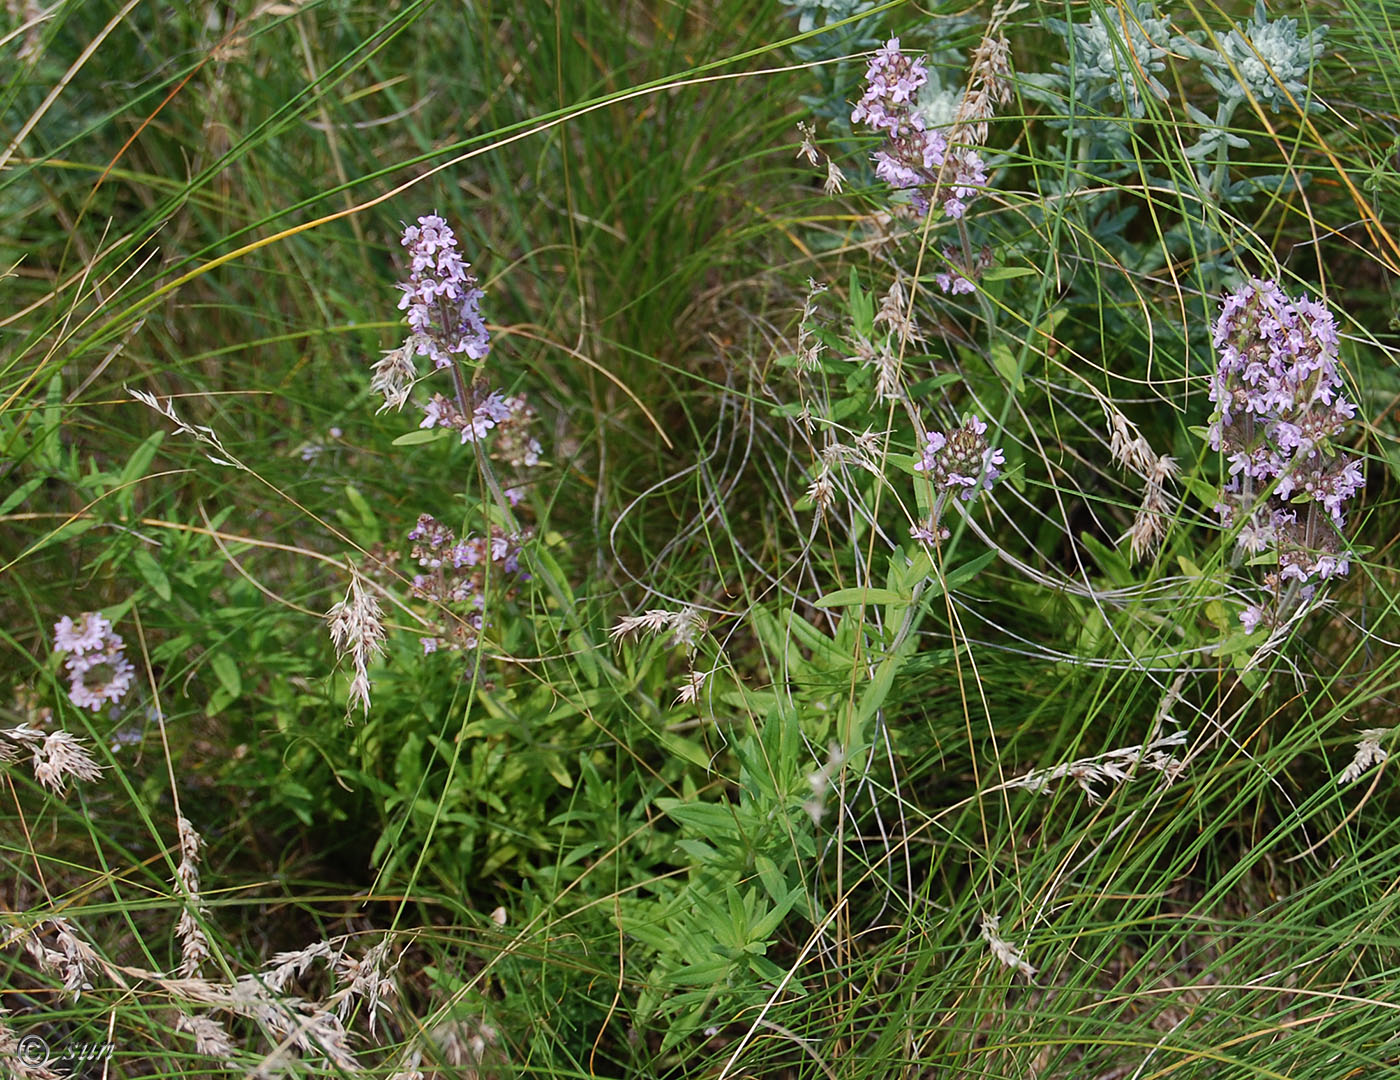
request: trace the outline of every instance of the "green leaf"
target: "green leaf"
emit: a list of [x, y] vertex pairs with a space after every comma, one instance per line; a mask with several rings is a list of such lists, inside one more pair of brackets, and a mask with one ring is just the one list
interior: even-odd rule
[[42, 412], [42, 433], [37, 441], [36, 451], [39, 461], [52, 472], [62, 472], [62, 459], [61, 442], [58, 435], [61, 423], [62, 389], [62, 376], [60, 371], [52, 377], [46, 389], [46, 402]]
[[734, 832], [734, 823], [733, 812], [726, 806], [710, 803], [690, 802], [669, 798], [658, 798], [655, 803], [658, 808], [669, 817], [683, 825], [693, 827], [713, 836], [718, 833], [728, 835]]
[[1202, 506], [1212, 510], [1219, 501], [1219, 492], [1215, 486], [1194, 476], [1182, 474], [1177, 479], [1186, 487]]
[[227, 653], [217, 652], [210, 655], [210, 664], [221, 685], [227, 693], [230, 699], [237, 699], [242, 693], [241, 678], [237, 664]]
[[791, 909], [799, 902], [804, 892], [803, 888], [799, 887], [790, 891], [772, 910], [755, 922], [749, 930], [749, 941], [768, 941]]
[[0, 517], [8, 513], [23, 503], [25, 499], [44, 483], [45, 477], [40, 476], [30, 479], [14, 490], [0, 502]]
[[445, 429], [429, 429], [425, 430], [415, 430], [404, 434], [394, 439], [390, 445], [397, 446], [405, 446], [421, 444], [433, 441], [446, 436], [449, 432]]
[[1124, 587], [1132, 582], [1132, 576], [1128, 564], [1120, 552], [1109, 547], [1087, 531], [1082, 531], [1079, 536], [1080, 543], [1093, 557], [1105, 575], [1116, 584]]
[[[957, 372], [947, 372], [922, 380], [912, 385], [908, 391], [908, 395], [911, 400], [917, 400], [930, 396], [942, 388], [961, 382], [963, 377]], [[916, 357], [906, 358], [906, 363], [916, 362], [921, 358]]]
[[779, 869], [775, 861], [767, 855], [757, 853], [754, 857], [754, 865], [761, 881], [770, 898], [776, 902], [781, 901], [790, 891], [785, 876]]
[[164, 570], [146, 548], [142, 546], [135, 549], [133, 556], [133, 562], [140, 576], [158, 597], [165, 601], [171, 600], [172, 596], [170, 581]]
[[146, 472], [165, 436], [164, 430], [157, 430], [146, 438], [133, 452], [121, 472], [118, 481], [119, 486], [125, 487], [139, 480]]
[[592, 688], [599, 688], [601, 681], [601, 671], [595, 655], [600, 649], [583, 630], [575, 630], [568, 637], [568, 647], [573, 655], [573, 659]]
[[961, 587], [973, 579], [998, 556], [996, 551], [988, 551], [947, 572], [928, 595], [930, 597], [941, 595], [944, 589], [951, 591]]
[[1009, 347], [1003, 342], [998, 341], [992, 343], [990, 350], [990, 358], [995, 368], [1010, 385], [1019, 393], [1024, 392], [1025, 386], [1018, 361]]
[[873, 334], [874, 299], [861, 288], [857, 268], [852, 266], [850, 275], [849, 310], [853, 332], [860, 337], [868, 338]]
[[724, 959], [714, 959], [701, 964], [689, 965], [672, 975], [671, 980], [675, 985], [713, 985], [726, 978], [731, 965], [729, 961]]
[[857, 709], [857, 723], [862, 725], [877, 713], [888, 695], [900, 666], [898, 655], [892, 655], [883, 660], [877, 668], [874, 676], [867, 685], [861, 696]]
[[673, 733], [664, 732], [660, 740], [662, 747], [693, 765], [703, 769], [707, 769], [711, 766], [712, 756], [705, 748], [695, 741]]
[[370, 504], [359, 490], [353, 485], [347, 484], [344, 489], [346, 499], [358, 515], [361, 523], [371, 542], [379, 542], [382, 538], [378, 518]]
[[1203, 578], [1205, 575], [1204, 571], [1193, 561], [1184, 555], [1177, 555], [1178, 564], [1185, 576], [1193, 578]]
[[990, 268], [983, 273], [982, 281], [989, 282], [1011, 279], [1040, 274], [1040, 270], [1029, 267], [1014, 267], [1005, 266]]
[[22, 557], [29, 557], [54, 544], [66, 542], [84, 533], [95, 526], [97, 522], [91, 519], [67, 521], [42, 538], [26, 551]]
[[837, 590], [817, 600], [814, 606], [823, 609], [863, 605], [907, 604], [911, 601], [909, 597], [886, 588], [870, 587]]

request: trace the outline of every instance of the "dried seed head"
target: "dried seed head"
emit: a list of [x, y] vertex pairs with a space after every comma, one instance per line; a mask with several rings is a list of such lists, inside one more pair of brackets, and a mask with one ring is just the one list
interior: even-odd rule
[[182, 957], [181, 974], [187, 977], [196, 976], [210, 955], [207, 939], [199, 923], [198, 916], [202, 909], [198, 863], [203, 840], [188, 819], [180, 815], [177, 820], [181, 858], [176, 868], [176, 879], [183, 891], [184, 906], [176, 927], [176, 935], [181, 944]]
[[411, 339], [399, 348], [385, 351], [382, 357], [372, 366], [371, 391], [383, 395], [384, 403], [376, 412], [383, 412], [389, 409], [400, 410], [407, 400], [418, 373], [412, 357], [416, 350], [414, 341]]
[[[32, 766], [36, 780], [61, 797], [65, 792], [65, 782], [70, 776], [86, 781], [95, 781], [101, 777], [101, 768], [77, 739], [63, 731], [54, 731], [42, 736], [39, 740], [31, 741], [32, 751]], [[5, 734], [13, 735], [15, 728]]]
[[692, 669], [682, 681], [678, 689], [676, 704], [693, 703], [697, 701], [706, 681], [712, 673], [711, 671], [699, 671]]
[[370, 707], [370, 684], [368, 668], [373, 659], [383, 652], [384, 631], [382, 610], [378, 601], [367, 589], [358, 569], [352, 563], [350, 586], [344, 599], [333, 606], [326, 615], [333, 643], [340, 659], [350, 656], [354, 670], [347, 703], [347, 718], [357, 700], [367, 715]]
[[1361, 731], [1359, 740], [1356, 744], [1356, 754], [1338, 778], [1337, 784], [1344, 785], [1354, 782], [1373, 767], [1385, 761], [1388, 757], [1388, 751], [1381, 746], [1382, 740], [1387, 740], [1394, 730], [1393, 728], [1374, 728]]
[[1037, 970], [1023, 958], [1022, 951], [999, 936], [999, 917], [983, 914], [981, 926], [981, 937], [987, 943], [996, 959], [1006, 966], [1030, 979], [1034, 977]]
[[847, 182], [844, 174], [832, 159], [827, 158], [827, 174], [823, 186], [823, 192], [827, 197], [831, 197], [841, 192]]

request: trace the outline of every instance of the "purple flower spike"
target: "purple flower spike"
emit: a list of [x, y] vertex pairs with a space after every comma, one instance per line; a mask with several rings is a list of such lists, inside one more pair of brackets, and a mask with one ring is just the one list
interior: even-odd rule
[[912, 60], [901, 54], [899, 38], [892, 38], [875, 55], [868, 67], [866, 77], [867, 89], [851, 114], [852, 123], [864, 123], [873, 129], [887, 131], [894, 137], [903, 133], [913, 118], [909, 106], [913, 103], [918, 91], [928, 81], [928, 70], [923, 60]]
[[1356, 414], [1355, 406], [1342, 395], [1343, 383], [1338, 365], [1338, 335], [1334, 317], [1319, 300], [1291, 301], [1275, 282], [1255, 279], [1223, 298], [1212, 337], [1219, 356], [1208, 394], [1215, 405], [1208, 443], [1226, 459], [1230, 476], [1217, 509], [1226, 528], [1238, 528], [1237, 544], [1251, 556], [1273, 549], [1278, 567], [1263, 576], [1276, 600], [1248, 606], [1239, 616], [1245, 631], [1285, 625], [1290, 607], [1312, 596], [1313, 583], [1348, 574], [1350, 561], [1343, 535], [1346, 505], [1365, 485], [1360, 462], [1333, 444]]
[[435, 214], [418, 218], [418, 226], [406, 226], [401, 243], [409, 250], [410, 280], [397, 286], [404, 292], [398, 307], [407, 312], [407, 320], [413, 335], [411, 340], [417, 355], [429, 357], [438, 369], [451, 366], [454, 356], [464, 354], [472, 360], [484, 360], [490, 349], [489, 333], [478, 309], [484, 294], [477, 286], [477, 280], [458, 252], [456, 236], [444, 220]]
[[898, 38], [892, 38], [876, 53], [867, 70], [865, 92], [853, 110], [851, 120], [887, 135], [887, 143], [873, 154], [877, 176], [895, 189], [910, 191], [912, 203], [922, 212], [928, 212], [929, 201], [919, 188], [936, 184], [948, 153], [947, 141], [942, 133], [926, 130], [924, 120], [912, 107], [918, 92], [929, 80], [926, 60], [906, 58], [900, 51]]

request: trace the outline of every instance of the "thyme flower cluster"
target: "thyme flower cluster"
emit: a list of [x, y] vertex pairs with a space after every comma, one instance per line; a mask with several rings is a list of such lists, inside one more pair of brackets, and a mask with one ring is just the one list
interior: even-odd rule
[[1005, 464], [1003, 451], [989, 447], [986, 437], [986, 423], [969, 414], [960, 427], [945, 433], [934, 431], [928, 432], [920, 461], [914, 464], [914, 470], [928, 473], [937, 491], [944, 492], [957, 492], [964, 501], [971, 501], [981, 489], [989, 490], [1000, 474], [999, 466]]
[[941, 132], [929, 129], [923, 114], [914, 106], [920, 89], [928, 82], [929, 74], [925, 59], [911, 59], [902, 54], [898, 38], [891, 38], [875, 55], [867, 68], [865, 92], [851, 113], [851, 121], [887, 135], [887, 143], [873, 155], [878, 176], [896, 190], [908, 190], [912, 204], [922, 214], [928, 213], [931, 203], [921, 188], [942, 183], [943, 211], [951, 218], [961, 218], [965, 212], [967, 202], [987, 179], [982, 159], [972, 150], [950, 153], [947, 140]]
[[458, 431], [462, 443], [480, 443], [494, 431], [495, 455], [515, 467], [539, 465], [541, 447], [527, 432], [536, 414], [523, 395], [508, 396], [488, 388], [479, 373], [474, 377], [462, 368], [465, 361], [477, 366], [491, 351], [490, 335], [479, 309], [484, 292], [460, 253], [455, 233], [439, 215], [427, 215], [404, 229], [401, 242], [408, 252], [409, 279], [397, 285], [410, 333], [401, 347], [389, 351], [374, 365], [370, 388], [385, 398], [380, 410], [401, 408], [408, 400], [418, 376], [415, 356], [428, 356], [435, 370], [450, 370], [453, 382], [452, 394], [434, 393], [424, 404], [420, 428], [446, 427]]
[[914, 470], [926, 473], [931, 481], [935, 492], [935, 502], [930, 522], [926, 525], [913, 527], [912, 535], [923, 543], [931, 543], [935, 538], [947, 538], [947, 531], [939, 529], [937, 524], [942, 504], [951, 493], [969, 503], [983, 490], [990, 490], [1005, 462], [1003, 450], [989, 446], [986, 436], [987, 425], [974, 415], [967, 415], [961, 426], [946, 432], [928, 431], [920, 460], [913, 465]]
[[70, 680], [70, 697], [76, 705], [98, 712], [107, 704], [119, 702], [130, 689], [135, 673], [134, 667], [125, 655], [123, 639], [113, 631], [110, 622], [99, 613], [86, 612], [77, 619], [65, 616], [56, 623], [54, 629], [55, 648], [68, 654], [65, 664]]
[[963, 265], [963, 258], [951, 247], [945, 246], [942, 251], [945, 264], [944, 269], [933, 274], [936, 284], [943, 293], [953, 295], [970, 294], [976, 291], [976, 283], [992, 265], [993, 256], [990, 248], [984, 245], [974, 257], [970, 265]]
[[526, 576], [519, 567], [522, 537], [508, 535], [497, 526], [492, 525], [488, 536], [459, 536], [429, 514], [422, 514], [408, 536], [414, 542], [409, 555], [423, 570], [412, 578], [412, 594], [435, 605], [434, 633], [420, 639], [425, 654], [444, 649], [467, 650], [475, 648], [487, 623], [485, 612], [489, 576], [492, 600], [498, 600]]
[[[1213, 333], [1219, 362], [1211, 383], [1210, 399], [1216, 406], [1208, 432], [1211, 448], [1225, 455], [1230, 474], [1217, 509], [1226, 528], [1239, 527], [1237, 544], [1251, 555], [1275, 549], [1279, 568], [1265, 580], [1276, 587], [1282, 580], [1303, 583], [1347, 574], [1350, 564], [1342, 532], [1347, 504], [1365, 484], [1360, 462], [1334, 445], [1357, 411], [1343, 395], [1338, 364], [1338, 337], [1334, 317], [1320, 301], [1291, 301], [1274, 281], [1255, 280], [1226, 296]], [[1250, 631], [1266, 614], [1256, 606], [1241, 616]]]
[[416, 355], [429, 357], [437, 370], [452, 366], [454, 356], [464, 354], [472, 360], [484, 360], [490, 349], [489, 334], [479, 310], [479, 303], [484, 295], [467, 262], [459, 254], [455, 235], [444, 219], [434, 214], [418, 218], [418, 225], [405, 227], [401, 242], [409, 250], [410, 280], [397, 286], [404, 292], [398, 307], [406, 312]]

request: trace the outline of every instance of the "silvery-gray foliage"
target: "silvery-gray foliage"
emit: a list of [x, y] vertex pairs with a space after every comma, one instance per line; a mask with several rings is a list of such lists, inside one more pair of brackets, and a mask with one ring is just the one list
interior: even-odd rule
[[791, 6], [791, 13], [797, 17], [799, 30], [804, 33], [808, 32], [820, 26], [828, 26], [868, 11], [877, 5], [871, 0], [804, 0]]
[[1151, 3], [1136, 0], [1131, 4], [1108, 15], [1094, 10], [1087, 23], [1070, 25], [1059, 20], [1050, 21], [1069, 47], [1070, 65], [1055, 63], [1054, 67], [1068, 82], [1072, 80], [1081, 94], [1124, 103], [1127, 114], [1139, 119], [1144, 113], [1143, 84], [1159, 100], [1167, 100], [1168, 90], [1155, 76], [1165, 69], [1165, 59], [1176, 42], [1167, 16], [1159, 16]]
[[1323, 52], [1327, 25], [1319, 25], [1300, 37], [1297, 19], [1285, 17], [1269, 21], [1263, 0], [1257, 0], [1253, 18], [1241, 28], [1233, 28], [1218, 40], [1218, 50], [1206, 50], [1204, 76], [1224, 101], [1236, 105], [1246, 100], [1254, 100], [1277, 113], [1282, 107], [1320, 109], [1320, 103], [1310, 99], [1307, 82], [1313, 61]]
[[1062, 39], [1066, 62], [1053, 64], [1053, 73], [1023, 74], [1023, 93], [1050, 106], [1054, 113], [1050, 125], [1064, 129], [1066, 139], [1087, 143], [1083, 148], [1097, 160], [1123, 160], [1131, 164], [1130, 141], [1133, 121], [1145, 116], [1147, 95], [1164, 102], [1170, 94], [1156, 75], [1165, 70], [1168, 54], [1184, 51], [1192, 44], [1172, 31], [1169, 18], [1158, 14], [1156, 7], [1146, 0], [1134, 0], [1112, 14], [1092, 13], [1086, 23], [1072, 23], [1056, 19], [1047, 20], [1048, 27]]

